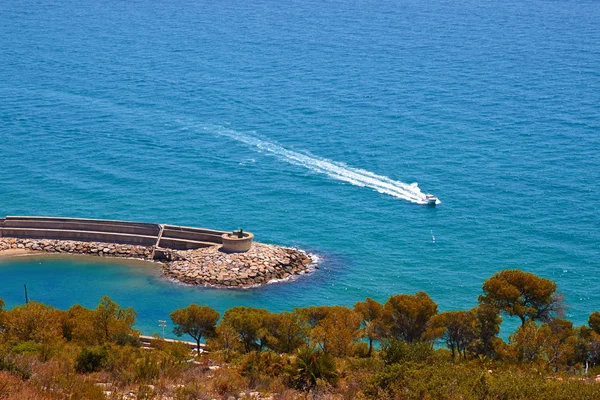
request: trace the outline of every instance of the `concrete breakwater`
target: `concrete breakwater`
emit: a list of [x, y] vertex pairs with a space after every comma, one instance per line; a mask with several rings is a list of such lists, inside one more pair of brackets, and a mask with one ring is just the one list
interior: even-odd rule
[[316, 267], [310, 256], [303, 251], [258, 243], [253, 243], [249, 251], [242, 253], [229, 253], [222, 251], [222, 237], [226, 232], [195, 228], [130, 222], [43, 217], [8, 217], [0, 220], [0, 255], [7, 250], [25, 253], [57, 253], [78, 254], [107, 257], [133, 258], [161, 262], [164, 276], [188, 284], [221, 287], [251, 287], [304, 274]]

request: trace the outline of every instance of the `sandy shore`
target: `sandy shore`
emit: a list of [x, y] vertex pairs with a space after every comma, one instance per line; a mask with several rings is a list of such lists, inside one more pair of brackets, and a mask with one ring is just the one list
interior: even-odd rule
[[5, 258], [7, 258], [16, 256], [20, 256], [37, 255], [45, 253], [40, 251], [35, 251], [28, 249], [6, 249], [4, 250], [0, 250], [0, 259]]

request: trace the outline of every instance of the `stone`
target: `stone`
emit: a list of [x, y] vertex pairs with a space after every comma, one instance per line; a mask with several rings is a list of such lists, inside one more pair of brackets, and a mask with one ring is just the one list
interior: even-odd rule
[[[219, 246], [182, 251], [167, 249], [161, 249], [161, 255], [165, 261], [162, 266], [164, 275], [182, 282], [195, 285], [208, 285], [232, 288], [248, 287], [266, 283], [272, 280], [286, 279], [294, 275], [303, 275], [319, 267], [312, 265], [311, 257], [302, 251], [255, 243], [249, 252], [228, 254], [219, 251]], [[0, 250], [11, 248], [29, 248], [33, 250], [41, 250], [49, 252], [66, 252], [107, 257], [132, 257], [146, 259], [151, 259], [153, 252], [153, 248], [142, 246], [125, 245], [110, 243], [28, 239], [0, 238]]]

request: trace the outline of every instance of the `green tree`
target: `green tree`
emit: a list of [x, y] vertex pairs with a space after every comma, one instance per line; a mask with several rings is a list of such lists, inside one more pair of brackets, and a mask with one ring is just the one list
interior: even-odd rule
[[37, 343], [49, 343], [63, 340], [62, 333], [62, 320], [64, 317], [64, 312], [57, 310], [53, 307], [40, 303], [31, 300], [29, 303], [15, 307], [11, 310], [6, 312], [4, 318], [4, 328], [7, 336], [16, 340], [24, 342], [29, 341]]
[[469, 311], [453, 311], [439, 314], [432, 317], [430, 332], [433, 332], [433, 337], [439, 337], [451, 351], [453, 359], [455, 355], [456, 350], [459, 356], [466, 358], [466, 354], [467, 348], [477, 339], [477, 321], [473, 312]]
[[383, 321], [387, 330], [392, 338], [399, 339], [409, 342], [419, 341], [424, 339], [423, 335], [429, 326], [430, 320], [437, 312], [437, 304], [424, 292], [419, 292], [414, 295], [401, 294], [390, 297], [384, 305], [383, 312]]
[[538, 326], [534, 321], [528, 321], [509, 337], [509, 342], [513, 347], [515, 359], [519, 362], [537, 362], [540, 366], [550, 367], [557, 371], [561, 368], [572, 365], [575, 359], [576, 351], [576, 339], [573, 335], [572, 323], [564, 320], [556, 319], [549, 323]]
[[87, 345], [93, 345], [101, 343], [104, 337], [104, 333], [98, 331], [94, 326], [96, 319], [96, 310], [86, 308], [78, 304], [76, 304], [66, 311], [62, 326], [63, 337], [69, 341], [73, 341]]
[[484, 355], [490, 357], [496, 356], [495, 343], [499, 341], [498, 335], [500, 331], [500, 325], [502, 322], [499, 309], [494, 306], [487, 304], [480, 304], [479, 306], [471, 310], [475, 318], [476, 324], [477, 339], [473, 345], [473, 349], [476, 354]]
[[557, 285], [552, 281], [517, 269], [515, 270], [505, 270], [495, 274], [483, 284], [483, 295], [478, 296], [481, 304], [491, 304], [510, 316], [516, 316], [520, 318], [523, 327], [527, 321], [549, 322], [553, 318], [561, 315], [563, 310], [562, 299], [557, 293]]
[[216, 329], [216, 337], [207, 343], [210, 350], [224, 350], [225, 357], [228, 362], [233, 354], [244, 350], [243, 344], [241, 342], [238, 332], [230, 326], [221, 322]]
[[576, 352], [577, 339], [575, 335], [576, 331], [573, 327], [573, 323], [561, 318], [556, 318], [545, 325], [548, 329], [545, 352], [547, 363], [557, 371], [562, 368], [570, 367], [576, 364], [575, 352]]
[[596, 311], [597, 312], [594, 312], [589, 316], [588, 323], [591, 329], [595, 332], [600, 335], [600, 312]]
[[301, 347], [304, 343], [305, 332], [299, 315], [295, 312], [284, 312], [277, 314], [271, 314], [263, 321], [268, 334], [267, 341], [267, 345], [270, 349], [279, 353], [290, 353]]
[[309, 336], [314, 345], [318, 346], [326, 353], [334, 356], [341, 357], [351, 354], [353, 346], [360, 335], [361, 318], [360, 314], [349, 308], [341, 306], [331, 306], [320, 310], [326, 312], [325, 316], [310, 330]]
[[225, 313], [221, 324], [229, 327], [237, 333], [238, 337], [246, 352], [256, 349], [261, 350], [266, 343], [267, 339], [267, 332], [265, 328], [265, 319], [270, 313], [265, 309], [260, 309], [249, 307], [243, 307], [239, 306], [228, 309]]
[[528, 321], [509, 336], [509, 343], [513, 348], [515, 360], [519, 362], [531, 362], [539, 360], [543, 357], [544, 333], [540, 333], [540, 328], [534, 321]]
[[574, 334], [576, 341], [574, 345], [575, 349], [575, 358], [581, 365], [584, 369], [586, 375], [587, 374], [589, 367], [592, 366], [600, 365], [600, 335], [588, 327], [584, 325], [579, 328], [574, 329]]
[[311, 307], [299, 308], [293, 310], [300, 315], [303, 322], [306, 326], [310, 329], [314, 328], [320, 321], [326, 317], [329, 311], [329, 306], [309, 306]]
[[133, 308], [122, 308], [107, 295], [101, 298], [94, 317], [94, 325], [98, 333], [101, 338], [100, 342], [113, 341], [120, 344], [131, 343], [134, 339], [138, 332], [131, 328], [135, 323], [137, 314]]
[[373, 342], [382, 338], [384, 333], [383, 323], [382, 319], [383, 313], [383, 305], [380, 303], [368, 297], [364, 302], [357, 302], [354, 306], [354, 310], [361, 315], [362, 319], [361, 323], [363, 331], [363, 335], [367, 338], [369, 346], [368, 352], [368, 356], [371, 356], [373, 347]]
[[196, 341], [197, 347], [197, 353], [200, 354], [200, 344], [202, 337], [213, 337], [216, 333], [216, 325], [221, 315], [211, 307], [192, 304], [187, 307], [176, 310], [171, 313], [170, 317], [175, 325], [173, 331], [179, 338], [184, 334], [190, 335]]

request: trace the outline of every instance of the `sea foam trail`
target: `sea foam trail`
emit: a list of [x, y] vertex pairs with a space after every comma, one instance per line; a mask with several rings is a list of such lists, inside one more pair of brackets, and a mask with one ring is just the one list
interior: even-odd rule
[[409, 184], [391, 179], [365, 170], [351, 167], [343, 163], [287, 149], [281, 146], [261, 139], [249, 134], [222, 127], [205, 127], [204, 130], [241, 142], [272, 154], [281, 160], [291, 164], [304, 167], [314, 172], [324, 174], [334, 179], [346, 182], [359, 187], [368, 187], [380, 193], [389, 195], [418, 204], [426, 204], [425, 195], [415, 183]]

